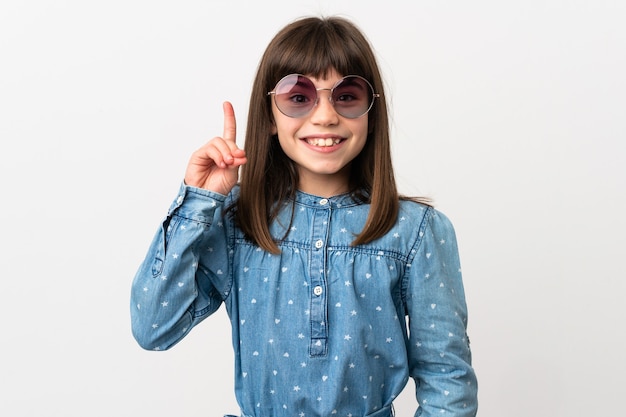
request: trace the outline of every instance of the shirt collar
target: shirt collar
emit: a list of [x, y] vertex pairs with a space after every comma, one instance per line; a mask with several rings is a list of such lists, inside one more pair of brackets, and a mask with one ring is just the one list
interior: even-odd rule
[[295, 200], [296, 204], [303, 205], [314, 208], [342, 208], [354, 206], [361, 204], [353, 195], [351, 192], [330, 197], [321, 197], [300, 191], [296, 191]]

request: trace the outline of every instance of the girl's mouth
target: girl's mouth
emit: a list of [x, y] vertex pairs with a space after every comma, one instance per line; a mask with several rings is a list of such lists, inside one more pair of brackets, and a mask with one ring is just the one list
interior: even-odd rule
[[319, 147], [330, 147], [338, 144], [344, 139], [340, 138], [305, 138], [305, 140], [309, 145]]

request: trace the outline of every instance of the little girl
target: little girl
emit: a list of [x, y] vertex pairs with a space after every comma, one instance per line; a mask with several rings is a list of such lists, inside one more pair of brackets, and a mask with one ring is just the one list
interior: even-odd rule
[[466, 332], [467, 314], [455, 235], [450, 220], [427, 204], [398, 195], [392, 169], [387, 110], [381, 77], [372, 49], [363, 34], [351, 22], [336, 17], [299, 19], [282, 29], [270, 43], [261, 60], [252, 90], [244, 150], [236, 146], [236, 120], [231, 103], [224, 103], [224, 136], [214, 138], [191, 155], [182, 186], [133, 281], [131, 300], [132, 329], [137, 342], [145, 349], [166, 351], [224, 303], [231, 322], [235, 364], [235, 393], [243, 417], [362, 417], [392, 417], [392, 403], [412, 376], [416, 382], [417, 416], [475, 416], [477, 408], [477, 386]]

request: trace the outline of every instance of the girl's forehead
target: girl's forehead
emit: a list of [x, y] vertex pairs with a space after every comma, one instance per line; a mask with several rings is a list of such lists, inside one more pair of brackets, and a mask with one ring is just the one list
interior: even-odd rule
[[311, 72], [302, 74], [306, 76], [311, 79], [319, 81], [334, 80], [339, 79], [344, 77], [346, 75], [340, 73], [333, 68], [331, 68], [319, 73], [313, 73]]
[[323, 69], [313, 68], [307, 64], [295, 65], [280, 65], [276, 66], [267, 72], [268, 79], [267, 80], [271, 82], [276, 82], [289, 75], [296, 74], [300, 74], [312, 79], [314, 78], [319, 79], [326, 79], [334, 70], [333, 66]]

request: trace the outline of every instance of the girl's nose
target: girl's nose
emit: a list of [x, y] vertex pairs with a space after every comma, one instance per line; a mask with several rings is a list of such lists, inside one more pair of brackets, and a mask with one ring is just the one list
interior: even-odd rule
[[315, 124], [326, 125], [330, 125], [337, 124], [339, 120], [339, 117], [335, 109], [331, 99], [330, 91], [323, 91], [322, 89], [318, 90], [318, 95], [317, 100], [310, 117], [311, 122]]

